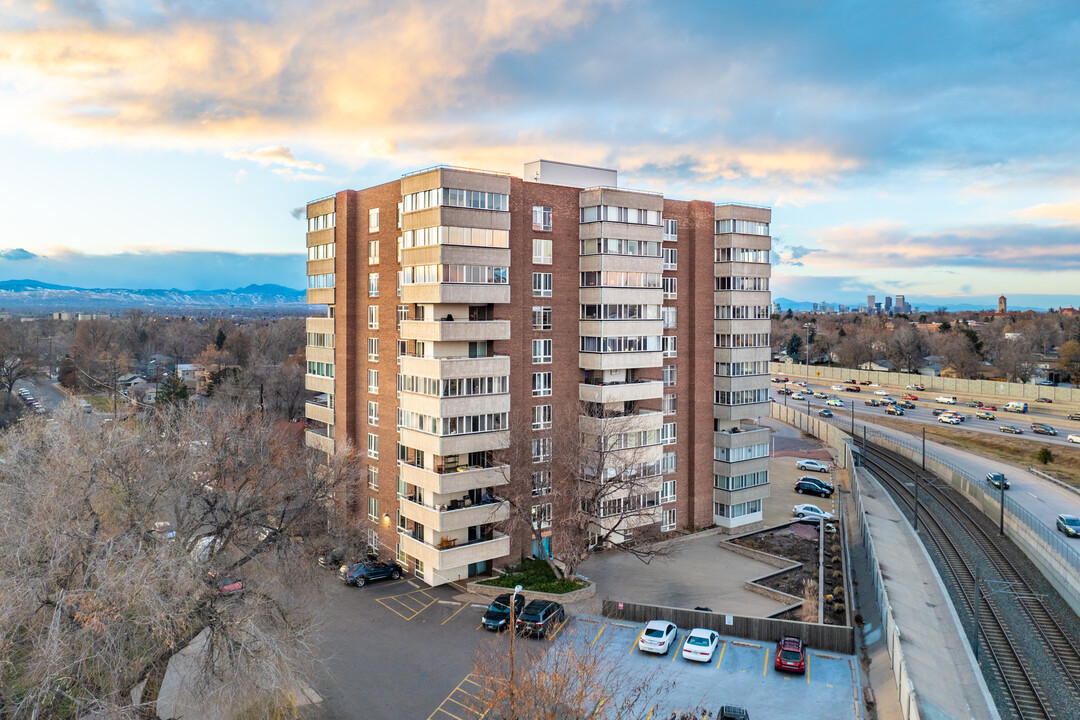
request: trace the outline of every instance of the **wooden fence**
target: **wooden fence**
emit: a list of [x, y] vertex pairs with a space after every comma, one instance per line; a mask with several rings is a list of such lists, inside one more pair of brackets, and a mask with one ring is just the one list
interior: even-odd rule
[[637, 623], [643, 623], [653, 620], [664, 620], [672, 622], [682, 629], [701, 628], [712, 629], [724, 635], [772, 643], [784, 635], [799, 637], [812, 649], [854, 655], [855, 647], [853, 627], [800, 622], [791, 620], [742, 616], [609, 600], [603, 600], [601, 613], [606, 617]]

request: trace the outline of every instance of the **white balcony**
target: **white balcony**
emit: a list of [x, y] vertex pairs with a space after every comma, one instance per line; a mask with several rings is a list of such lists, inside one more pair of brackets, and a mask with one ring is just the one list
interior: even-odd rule
[[510, 302], [510, 288], [508, 284], [470, 284], [431, 283], [402, 285], [401, 303], [434, 304], [442, 303], [462, 305], [503, 304]]
[[503, 449], [509, 446], [509, 430], [449, 436], [440, 436], [402, 427], [399, 432], [402, 444], [435, 456], [466, 455], [471, 452], [490, 450]]
[[456, 507], [452, 508], [448, 505], [434, 507], [416, 502], [404, 496], [400, 500], [402, 516], [421, 524], [425, 527], [436, 532], [447, 532], [466, 529], [470, 527], [505, 521], [509, 518], [509, 502], [504, 500], [498, 502]]
[[313, 429], [307, 429], [305, 432], [305, 445], [316, 449], [328, 454], [334, 454], [334, 440], [326, 435], [324, 432], [320, 432]]
[[629, 402], [654, 399], [661, 400], [663, 393], [663, 383], [659, 380], [646, 380], [642, 381], [620, 382], [597, 384], [579, 383], [579, 401], [603, 404], [615, 402]]
[[438, 494], [463, 494], [475, 489], [505, 485], [509, 482], [510, 470], [508, 464], [487, 468], [460, 466], [460, 470], [450, 469], [442, 473], [401, 462], [399, 464], [401, 479], [405, 482], [422, 488], [427, 492]]
[[480, 358], [458, 357], [448, 357], [442, 358], [405, 356], [401, 358], [401, 374], [422, 376], [440, 380], [472, 377], [507, 376], [510, 372], [510, 358], [504, 355], [496, 355]]
[[[427, 572], [431, 584], [441, 584], [448, 581], [468, 577], [464, 569], [475, 563], [497, 559], [509, 555], [510, 549], [510, 536], [494, 531], [488, 539], [462, 543], [449, 540], [435, 545], [417, 539], [407, 532], [399, 531], [401, 550], [406, 554], [423, 562], [429, 571], [434, 569], [435, 573]], [[452, 574], [447, 571], [458, 570]]]
[[454, 321], [437, 320], [433, 321], [410, 320], [401, 322], [401, 338], [438, 342], [470, 342], [492, 340], [505, 340], [510, 338], [510, 322], [506, 320], [482, 321], [468, 321], [463, 319]]
[[325, 404], [309, 402], [305, 404], [305, 417], [309, 419], [314, 420], [330, 425], [334, 423], [334, 410]]

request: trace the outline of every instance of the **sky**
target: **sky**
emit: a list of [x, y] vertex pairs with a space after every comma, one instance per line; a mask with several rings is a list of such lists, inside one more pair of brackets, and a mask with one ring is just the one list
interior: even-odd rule
[[616, 168], [621, 185], [684, 199], [745, 202], [773, 207], [773, 296], [802, 301], [865, 302], [866, 295], [905, 294], [911, 303], [986, 302], [1003, 293], [1051, 306], [1080, 304], [1080, 5], [1073, 1], [951, 0], [893, 2], [548, 0], [540, 3], [474, 0], [306, 0], [0, 0], [0, 277], [91, 287], [211, 289], [264, 282], [304, 288], [304, 204], [346, 188], [364, 188], [437, 163], [522, 174], [523, 163], [540, 158]]

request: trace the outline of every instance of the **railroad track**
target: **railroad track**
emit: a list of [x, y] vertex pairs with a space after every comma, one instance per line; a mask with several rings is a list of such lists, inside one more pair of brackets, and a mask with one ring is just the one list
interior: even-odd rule
[[[1051, 712], [1052, 702], [1042, 684], [1047, 679], [1037, 677], [1031, 672], [1015, 636], [1016, 632], [1027, 631], [1005, 621], [1009, 601], [1018, 603], [1047, 649], [1048, 654], [1056, 660], [1074, 697], [1080, 698], [1076, 675], [1070, 669], [1080, 664], [1080, 654], [1050, 612], [1033, 593], [1029, 599], [983, 593], [978, 602], [980, 641], [1017, 717], [1024, 718], [1053, 718], [1059, 715]], [[919, 498], [920, 518], [933, 547], [937, 549], [963, 602], [963, 610], [973, 619], [976, 613], [975, 562], [959, 546], [953, 535]], [[944, 492], [928, 484], [920, 486], [920, 491], [931, 495], [991, 561], [991, 567], [1004, 566], [1003, 579], [1020, 584], [1021, 592], [1032, 592], [1022, 575], [987, 533], [979, 531], [971, 516]], [[904, 481], [912, 475], [902, 462], [874, 447], [874, 453], [864, 454], [865, 463], [905, 506], [912, 509], [915, 495]], [[1061, 686], [1059, 677], [1051, 681]], [[1039, 627], [1040, 622], [1046, 623], [1046, 627]]]

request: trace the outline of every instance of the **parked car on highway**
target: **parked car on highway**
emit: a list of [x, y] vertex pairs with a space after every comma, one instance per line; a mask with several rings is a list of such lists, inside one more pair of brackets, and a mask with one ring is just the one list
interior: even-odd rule
[[994, 420], [997, 418], [993, 413], [983, 410], [981, 410], [975, 413], [975, 417], [979, 419]]
[[1003, 433], [1014, 434], [1018, 435], [1023, 433], [1022, 429], [1017, 426], [1013, 425], [1001, 425], [998, 430]]
[[907, 400], [901, 400], [896, 403], [898, 407], [901, 407], [905, 409], [914, 409], [917, 407], [914, 403]]
[[1072, 515], [1062, 514], [1057, 517], [1056, 526], [1058, 530], [1070, 537], [1076, 537], [1080, 536], [1080, 518]]
[[1031, 430], [1036, 434], [1041, 434], [1053, 436], [1057, 436], [1057, 431], [1049, 425], [1044, 423], [1030, 423]]
[[801, 519], [820, 520], [833, 520], [834, 517], [832, 513], [825, 511], [813, 504], [793, 505], [793, 515]]
[[811, 476], [802, 476], [797, 479], [794, 489], [796, 493], [802, 494], [804, 493], [817, 495], [821, 497], [829, 497], [834, 493], [834, 488], [831, 484]]
[[1080, 434], [1069, 434], [1065, 439], [1070, 443], [1076, 443], [1080, 444]]
[[958, 425], [961, 421], [958, 417], [948, 414], [943, 414], [938, 417], [938, 422], [948, 424]]
[[515, 618], [521, 614], [525, 605], [525, 599], [523, 594], [504, 593], [498, 596], [491, 602], [482, 619], [482, 624], [487, 630], [499, 631], [507, 627], [510, 622], [511, 612], [511, 603], [513, 603], [513, 614]]
[[822, 417], [828, 418], [832, 418], [834, 413], [830, 410], [826, 408], [824, 409], [820, 409], [817, 414]]
[[371, 581], [389, 578], [393, 580], [399, 579], [403, 573], [401, 566], [396, 562], [373, 561], [375, 562], [362, 562], [351, 565], [342, 565], [339, 571], [339, 578], [347, 584], [362, 587]]
[[806, 649], [801, 639], [789, 636], [783, 636], [777, 643], [774, 665], [775, 670], [804, 674], [806, 670]]
[[802, 470], [807, 470], [819, 472], [829, 472], [829, 467], [827, 464], [817, 460], [811, 459], [799, 459], [796, 464], [797, 469]]
[[534, 599], [528, 603], [517, 618], [517, 632], [523, 635], [530, 636], [534, 635], [546, 638], [550, 632], [554, 632], [555, 626], [567, 619], [565, 610], [561, 604], [548, 600]]
[[719, 635], [715, 631], [701, 628], [693, 628], [685, 637], [682, 652], [683, 659], [700, 662], [710, 662], [719, 643]]
[[1002, 484], [1004, 485], [1004, 489], [1008, 489], [1010, 486], [1009, 482], [1003, 473], [997, 472], [990, 472], [986, 474], [986, 480], [997, 488], [1001, 488]]
[[899, 407], [894, 405], [890, 405], [885, 408], [885, 414], [889, 414], [897, 416], [902, 416], [905, 414], [903, 409]]
[[666, 655], [676, 642], [678, 629], [676, 625], [668, 621], [655, 620], [647, 623], [645, 628], [638, 640], [638, 649], [643, 652]]

